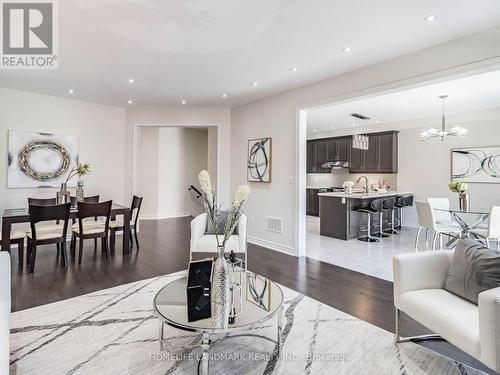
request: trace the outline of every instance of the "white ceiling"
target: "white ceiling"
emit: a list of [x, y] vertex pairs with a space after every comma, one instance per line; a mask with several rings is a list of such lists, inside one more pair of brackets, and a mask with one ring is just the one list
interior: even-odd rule
[[[449, 95], [445, 102], [445, 111], [447, 115], [500, 107], [500, 71], [495, 71], [467, 77], [377, 96], [336, 105], [328, 106], [308, 111], [307, 117], [308, 135], [335, 129], [353, 128], [355, 126], [366, 125], [370, 126], [378, 124], [397, 122], [415, 119], [422, 119], [442, 115], [442, 101], [437, 97], [443, 94]], [[355, 121], [349, 114], [358, 112], [371, 118], [364, 123], [360, 120]], [[437, 122], [435, 126], [441, 126]]]
[[[134, 100], [133, 106], [170, 105], [186, 100], [188, 105], [233, 106], [303, 85], [492, 27], [500, 23], [500, 7], [497, 0], [454, 0], [314, 0], [230, 0], [59, 0], [59, 69], [55, 71], [0, 71], [0, 86], [67, 97], [67, 89], [75, 89], [74, 98], [99, 103], [125, 106], [129, 97]], [[424, 17], [431, 14], [438, 18], [433, 22], [424, 22]], [[346, 54], [341, 49], [352, 46], [352, 52]], [[135, 85], [127, 84], [128, 77], [134, 77]], [[256, 88], [252, 84], [255, 80], [259, 83]], [[292, 72], [291, 67], [297, 67], [297, 72]], [[224, 92], [228, 98], [220, 98]]]

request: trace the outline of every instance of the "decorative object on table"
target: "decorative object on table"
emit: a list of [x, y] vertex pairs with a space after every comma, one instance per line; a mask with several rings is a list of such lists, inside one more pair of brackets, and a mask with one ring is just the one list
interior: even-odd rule
[[466, 193], [468, 189], [468, 185], [465, 183], [458, 181], [451, 181], [449, 184], [449, 188], [451, 191], [459, 194], [459, 205], [460, 209], [466, 210], [470, 209], [470, 200], [469, 195], [470, 194]]
[[270, 283], [268, 279], [261, 276], [255, 274], [247, 273], [247, 300], [252, 303], [258, 306], [266, 311], [270, 311], [271, 304]]
[[440, 132], [437, 128], [431, 128], [422, 132], [420, 135], [421, 140], [425, 140], [437, 138], [441, 138], [441, 141], [444, 141], [444, 138], [450, 136], [456, 137], [463, 138], [467, 135], [468, 131], [467, 129], [460, 126], [454, 126], [448, 131], [446, 130], [445, 105], [445, 101], [448, 95], [440, 95], [439, 97], [442, 101], [442, 109], [441, 128]]
[[70, 193], [67, 189], [68, 184], [73, 178], [78, 175], [79, 177], [76, 193], [77, 202], [84, 202], [83, 180], [83, 176], [91, 172], [90, 169], [90, 165], [87, 163], [79, 163], [76, 167], [72, 168], [67, 177], [65, 182], [61, 184], [61, 190], [57, 194], [57, 203], [60, 204], [70, 202]]
[[352, 193], [352, 190], [355, 183], [352, 181], [344, 181], [342, 185], [342, 186], [345, 190], [345, 193], [350, 194]]
[[188, 321], [195, 321], [210, 318], [211, 314], [210, 294], [211, 288], [211, 276], [213, 264], [212, 258], [199, 261], [193, 261], [189, 263], [186, 291], [187, 289], [187, 303]]
[[261, 138], [248, 141], [247, 170], [247, 180], [250, 182], [260, 182], [267, 183], [271, 182], [272, 176], [272, 138]]
[[452, 179], [463, 182], [474, 183], [500, 183], [500, 147], [479, 147], [475, 148], [467, 148], [451, 149], [452, 165]]
[[231, 299], [230, 306], [229, 324], [234, 324], [236, 320], [236, 316], [241, 313], [243, 301], [242, 300], [242, 284], [243, 286], [242, 277], [243, 273], [244, 273], [241, 259], [238, 259], [233, 251], [231, 251], [228, 261], [230, 268], [230, 293]]
[[[59, 187], [61, 183], [65, 182], [64, 174], [77, 164], [78, 160], [78, 137], [73, 136], [21, 131], [15, 130], [9, 130], [8, 159], [8, 170], [7, 172], [8, 188]], [[72, 180], [68, 186], [75, 186]]]
[[70, 192], [69, 192], [67, 187], [67, 183], [61, 183], [61, 186], [59, 191], [57, 191], [56, 196], [56, 200], [58, 205], [70, 202], [71, 201]]
[[[219, 230], [216, 230], [215, 234], [217, 242], [217, 256], [213, 264], [211, 285], [212, 283], [211, 298], [212, 318], [214, 322], [214, 328], [226, 328], [228, 324], [230, 315], [231, 305], [229, 265], [225, 257], [225, 246], [227, 241], [234, 231], [243, 212], [243, 208], [251, 189], [246, 185], [240, 185], [237, 191], [228, 214], [224, 229], [222, 242], [219, 237]], [[211, 182], [209, 173], [204, 170], [199, 173], [199, 180], [203, 202], [208, 219], [213, 228], [219, 228], [218, 223], [218, 218], [221, 210], [219, 206], [218, 208], [215, 188]]]

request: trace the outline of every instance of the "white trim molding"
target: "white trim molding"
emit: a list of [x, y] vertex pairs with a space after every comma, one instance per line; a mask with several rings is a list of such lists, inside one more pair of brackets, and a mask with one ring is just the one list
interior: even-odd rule
[[260, 246], [265, 248], [283, 253], [288, 255], [297, 256], [297, 252], [295, 248], [290, 246], [284, 245], [270, 241], [255, 237], [249, 236], [247, 238], [247, 242]]

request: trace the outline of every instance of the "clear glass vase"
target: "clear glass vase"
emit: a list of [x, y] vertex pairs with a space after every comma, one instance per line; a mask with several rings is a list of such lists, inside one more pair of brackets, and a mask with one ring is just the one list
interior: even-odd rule
[[77, 202], [83, 202], [84, 200], [84, 191], [83, 186], [84, 188], [84, 184], [83, 180], [79, 180], [77, 185], [76, 194], [76, 198]]
[[230, 272], [229, 265], [225, 258], [225, 250], [223, 246], [218, 246], [217, 252], [218, 254], [213, 264], [212, 273], [211, 296], [211, 314], [214, 328], [219, 329], [223, 329], [228, 327], [231, 307], [230, 282]]

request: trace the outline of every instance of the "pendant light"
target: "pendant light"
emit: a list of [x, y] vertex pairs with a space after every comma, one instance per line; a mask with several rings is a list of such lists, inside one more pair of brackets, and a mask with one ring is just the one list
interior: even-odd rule
[[445, 105], [445, 101], [448, 95], [440, 95], [439, 97], [442, 101], [442, 110], [441, 127], [441, 131], [435, 128], [431, 128], [427, 130], [422, 132], [420, 135], [421, 140], [425, 140], [437, 138], [441, 138], [441, 141], [444, 141], [444, 138], [450, 136], [465, 138], [469, 130], [460, 126], [455, 126], [450, 129], [450, 131], [446, 131]]

